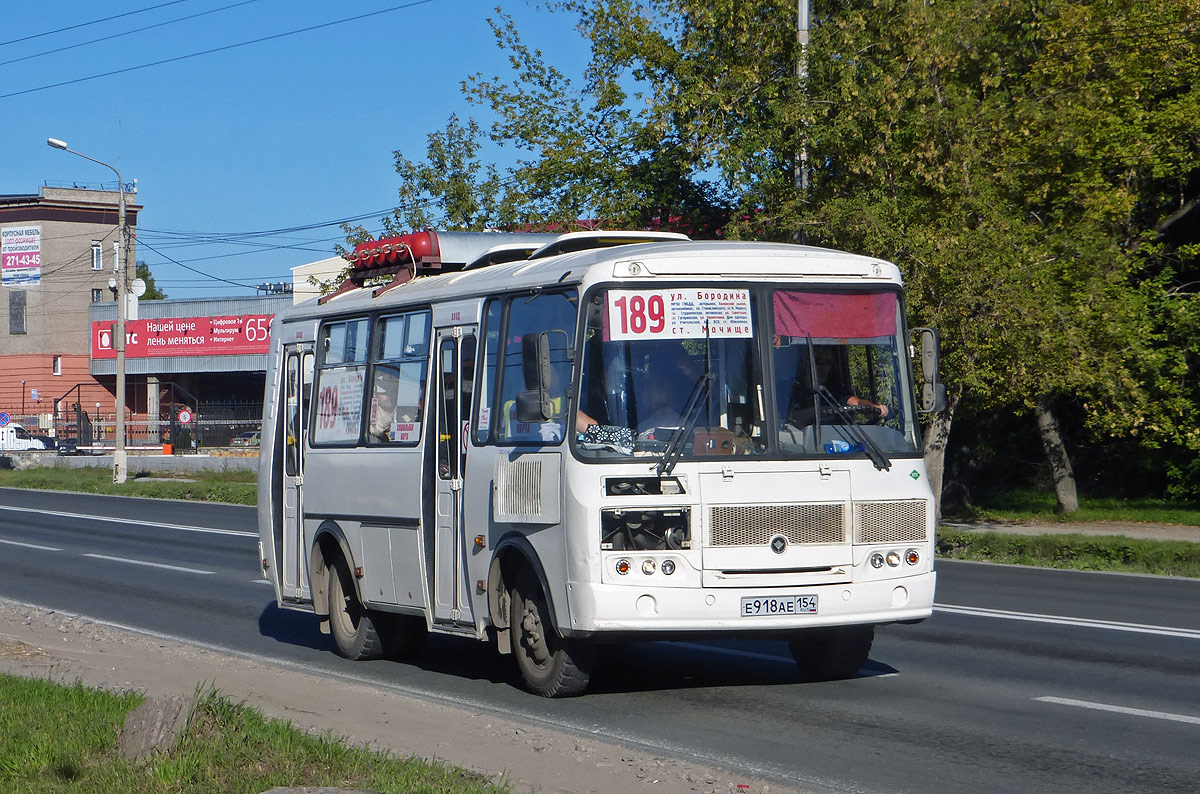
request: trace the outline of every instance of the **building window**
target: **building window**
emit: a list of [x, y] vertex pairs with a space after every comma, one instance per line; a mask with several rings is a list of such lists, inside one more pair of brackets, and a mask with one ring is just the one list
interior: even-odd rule
[[91, 291], [91, 300], [93, 303], [102, 301], [102, 288], [93, 288]]
[[94, 271], [99, 271], [103, 269], [102, 256], [102, 245], [100, 241], [92, 241], [91, 248], [91, 269]]
[[11, 290], [9, 294], [9, 335], [23, 335], [27, 333], [26, 320], [26, 294], [24, 290]]
[[55, 376], [62, 376], [62, 365], [61, 356], [56, 355], [52, 357], [52, 374]]

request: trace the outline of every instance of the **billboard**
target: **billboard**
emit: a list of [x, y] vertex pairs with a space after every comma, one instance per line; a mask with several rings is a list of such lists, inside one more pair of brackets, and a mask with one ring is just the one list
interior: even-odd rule
[[[273, 314], [260, 315], [233, 315], [179, 318], [158, 318], [127, 320], [125, 356], [143, 358], [158, 357], [201, 356], [264, 354], [269, 353], [269, 327]], [[116, 359], [115, 321], [92, 322], [91, 355], [93, 359]]]
[[0, 230], [0, 279], [4, 286], [37, 285], [41, 283], [41, 226], [28, 226], [5, 227]]

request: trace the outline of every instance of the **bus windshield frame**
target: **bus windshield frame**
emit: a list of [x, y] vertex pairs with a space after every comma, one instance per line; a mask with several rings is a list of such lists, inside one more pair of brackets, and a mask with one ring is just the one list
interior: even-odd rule
[[668, 456], [684, 461], [720, 457], [767, 459], [871, 458], [881, 468], [892, 458], [921, 456], [901, 291], [898, 286], [851, 289], [838, 285], [698, 284], [602, 285], [588, 290], [577, 359], [579, 379], [576, 389], [581, 428], [573, 437], [573, 453], [584, 462], [612, 462], [648, 458], [664, 467]]

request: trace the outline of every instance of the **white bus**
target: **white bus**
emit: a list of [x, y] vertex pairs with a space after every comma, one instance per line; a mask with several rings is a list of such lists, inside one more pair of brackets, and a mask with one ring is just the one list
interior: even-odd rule
[[[810, 678], [852, 677], [867, 660], [877, 624], [918, 622], [932, 614], [935, 505], [920, 452], [913, 372], [899, 270], [883, 260], [799, 245], [693, 241], [671, 234], [582, 233], [560, 236], [424, 232], [363, 245], [351, 257], [356, 273], [335, 293], [284, 312], [272, 324], [259, 475], [260, 558], [281, 608], [314, 612], [342, 655], [354, 659], [412, 656], [430, 631], [473, 637], [512, 655], [528, 689], [544, 696], [572, 696], [586, 690], [599, 643], [748, 636], [784, 639]], [[924, 411], [938, 404], [935, 336], [922, 328]]]

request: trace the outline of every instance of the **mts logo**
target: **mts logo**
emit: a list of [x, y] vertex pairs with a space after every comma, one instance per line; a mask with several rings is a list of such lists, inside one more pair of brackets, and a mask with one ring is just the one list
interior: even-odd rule
[[[98, 333], [97, 346], [99, 350], [112, 350], [115, 333], [114, 329], [100, 329]], [[138, 344], [138, 333], [126, 331], [126, 346]]]

